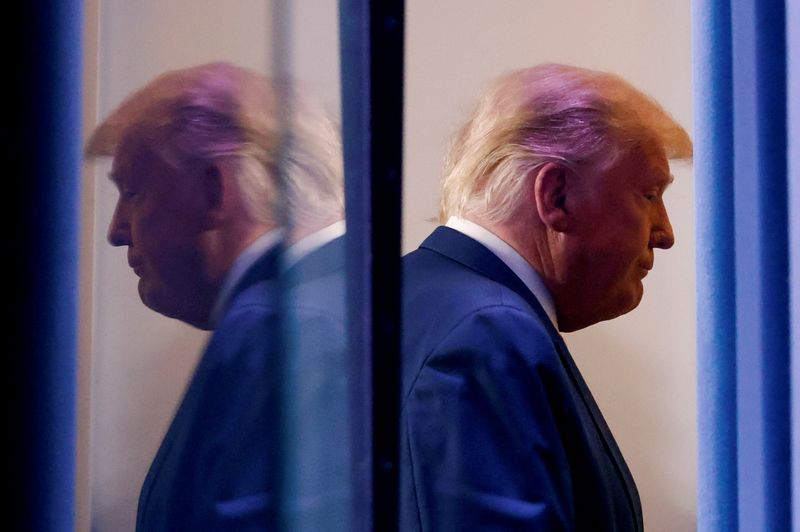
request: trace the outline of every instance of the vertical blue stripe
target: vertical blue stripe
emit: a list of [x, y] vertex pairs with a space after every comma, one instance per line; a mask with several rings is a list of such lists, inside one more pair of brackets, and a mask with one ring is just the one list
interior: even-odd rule
[[733, 163], [733, 109], [730, 5], [724, 0], [696, 0], [693, 4], [693, 22], [695, 126], [695, 185], [697, 236], [696, 266], [697, 270], [698, 426], [698, 532], [738, 531], [737, 482], [735, 315], [736, 285], [732, 266], [734, 262]]
[[19, 206], [23, 217], [15, 231], [24, 231], [22, 249], [27, 271], [19, 281], [25, 292], [19, 310], [22, 330], [17, 332], [23, 339], [27, 359], [22, 375], [24, 424], [22, 439], [24, 450], [24, 493], [26, 498], [21, 529], [39, 531], [70, 531], [74, 530], [75, 494], [77, 340], [79, 215], [81, 153], [82, 5], [81, 0], [49, 0], [36, 2], [24, 12], [22, 23], [28, 33], [17, 43], [26, 68], [17, 83], [25, 84], [23, 97], [18, 101], [23, 119], [17, 143], [24, 172], [16, 177], [25, 183]]
[[732, 3], [733, 91], [734, 161], [735, 261], [731, 265], [736, 277], [736, 325], [738, 440], [738, 495], [739, 525], [742, 531], [764, 531], [766, 501], [764, 496], [766, 484], [762, 458], [765, 451], [764, 445], [763, 404], [762, 398], [764, 382], [763, 360], [760, 354], [761, 323], [763, 282], [760, 256], [762, 243], [759, 237], [759, 175], [758, 170], [759, 148], [763, 140], [759, 136], [757, 116], [757, 65], [755, 41], [755, 0], [742, 0]]
[[764, 384], [762, 393], [763, 409], [762, 413], [764, 450], [763, 456], [765, 515], [764, 530], [774, 531], [791, 530], [791, 476], [789, 363], [788, 278], [788, 214], [784, 199], [787, 193], [786, 86], [785, 14], [783, 0], [760, 0], [756, 3], [755, 24], [757, 108], [758, 156], [759, 209], [758, 228], [761, 245], [759, 258], [762, 271], [760, 350], [752, 355], [762, 359]]
[[371, 248], [372, 229], [371, 190], [372, 160], [370, 156], [370, 128], [372, 112], [370, 65], [369, 12], [362, 0], [339, 0], [340, 64], [342, 123], [347, 231], [346, 244], [348, 322], [350, 361], [350, 411], [355, 413], [350, 421], [352, 447], [351, 451], [354, 483], [353, 489], [352, 528], [353, 532], [365, 532], [373, 530], [373, 483], [371, 473], [373, 468], [372, 443], [372, 371], [370, 354], [372, 349]]
[[52, 19], [47, 22], [52, 31], [49, 35], [51, 63], [43, 81], [51, 83], [51, 99], [46, 113], [41, 114], [41, 126], [50, 132], [51, 152], [43, 157], [45, 173], [42, 177], [51, 184], [52, 210], [47, 218], [47, 225], [42, 227], [42, 246], [47, 246], [49, 255], [41, 258], [47, 269], [41, 272], [43, 291], [40, 295], [42, 308], [50, 308], [48, 328], [44, 331], [47, 341], [43, 342], [41, 355], [50, 363], [44, 368], [41, 385], [46, 407], [41, 412], [42, 439], [47, 448], [42, 450], [46, 459], [41, 471], [44, 487], [43, 529], [70, 531], [74, 529], [76, 432], [77, 330], [78, 287], [79, 211], [81, 160], [82, 48], [81, 44], [83, 11], [81, 0], [53, 0], [48, 8]]
[[788, 285], [786, 210], [783, 200], [786, 194], [785, 59], [783, 4], [781, 0], [753, 0], [733, 3], [735, 170], [737, 317], [739, 460], [739, 497], [740, 527], [744, 530], [788, 531], [790, 524], [790, 432], [788, 370]]
[[[792, 427], [791, 448], [795, 450], [800, 449], [800, 3], [791, 0], [786, 6], [786, 25], [787, 75], [788, 159], [788, 190], [786, 206], [789, 218], [788, 226], [790, 235], [788, 256], [790, 265], [790, 318], [791, 364], [791, 397]], [[800, 530], [800, 462], [795, 454], [791, 469], [792, 482], [793, 530]]]

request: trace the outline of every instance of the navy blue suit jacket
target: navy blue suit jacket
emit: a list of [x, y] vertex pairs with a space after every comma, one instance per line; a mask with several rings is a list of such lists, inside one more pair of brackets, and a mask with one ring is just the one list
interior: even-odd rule
[[[344, 246], [341, 237], [310, 254], [278, 277], [278, 253], [269, 252], [250, 268], [236, 287], [227, 310], [214, 331], [170, 427], [149, 470], [140, 495], [137, 523], [138, 532], [177, 531], [262, 531], [274, 529], [277, 522], [314, 529], [320, 522], [329, 524], [331, 530], [345, 530], [349, 507], [349, 466], [345, 367], [344, 282]], [[274, 497], [279, 482], [282, 493], [280, 509]], [[327, 445], [336, 446], [328, 453]]]
[[500, 259], [474, 240], [454, 230], [442, 226], [404, 259], [403, 346], [403, 403], [401, 433], [401, 531], [474, 531], [540, 530], [641, 531], [644, 525], [636, 486], [607, 425], [563, 341], [532, 293]]

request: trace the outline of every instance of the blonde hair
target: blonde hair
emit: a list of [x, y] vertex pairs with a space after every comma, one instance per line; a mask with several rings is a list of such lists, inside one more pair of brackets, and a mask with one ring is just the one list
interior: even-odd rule
[[320, 226], [342, 218], [344, 209], [342, 153], [338, 126], [329, 118], [320, 105], [287, 83], [272, 81], [251, 71], [227, 63], [219, 62], [169, 72], [160, 76], [125, 100], [95, 131], [87, 144], [86, 157], [115, 156], [122, 142], [130, 139], [142, 143], [165, 163], [176, 169], [187, 169], [222, 157], [234, 161], [240, 191], [250, 217], [260, 223], [278, 223], [283, 219], [282, 212], [288, 213], [294, 225], [309, 227]]
[[471, 117], [453, 139], [445, 164], [439, 217], [442, 223], [450, 216], [476, 215], [489, 222], [506, 222], [513, 216], [524, 200], [523, 192], [527, 178], [538, 167], [548, 162], [559, 162], [573, 169], [588, 163], [606, 171], [633, 149], [662, 146], [668, 159], [692, 159], [692, 143], [686, 131], [656, 102], [617, 75], [559, 64], [544, 64], [510, 73], [497, 80], [481, 98]]

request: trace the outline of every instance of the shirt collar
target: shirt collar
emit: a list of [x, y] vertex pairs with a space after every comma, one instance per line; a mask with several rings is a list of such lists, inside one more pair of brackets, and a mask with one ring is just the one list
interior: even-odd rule
[[340, 220], [299, 240], [287, 249], [282, 264], [282, 268], [286, 270], [295, 264], [302, 258], [335, 239], [345, 234], [346, 230], [346, 225], [344, 220]]
[[223, 283], [211, 312], [210, 321], [212, 327], [216, 325], [228, 303], [234, 288], [243, 277], [247, 271], [260, 257], [264, 255], [277, 245], [284, 238], [284, 231], [281, 229], [273, 229], [262, 235], [245, 248], [236, 259], [226, 275]]
[[537, 299], [554, 326], [558, 329], [554, 302], [541, 277], [527, 261], [511, 246], [492, 232], [480, 225], [467, 219], [453, 216], [448, 219], [446, 226], [462, 233], [472, 238], [487, 248], [501, 260], [514, 272]]

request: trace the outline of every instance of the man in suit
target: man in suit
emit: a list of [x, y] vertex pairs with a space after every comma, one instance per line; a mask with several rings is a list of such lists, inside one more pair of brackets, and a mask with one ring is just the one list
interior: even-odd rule
[[[138, 289], [142, 301], [151, 309], [199, 328], [214, 331], [170, 427], [151, 466], [140, 494], [137, 525], [139, 531], [196, 530], [268, 530], [280, 522], [342, 522], [340, 507], [347, 508], [347, 440], [344, 353], [342, 240], [344, 232], [341, 149], [337, 128], [319, 107], [286, 83], [275, 83], [247, 70], [223, 63], [215, 63], [166, 73], [129, 97], [99, 126], [88, 143], [87, 156], [113, 156], [112, 178], [120, 194], [107, 237], [113, 246], [127, 246], [128, 263], [139, 278]], [[339, 446], [322, 471], [312, 451], [295, 454], [292, 437], [308, 447], [322, 438], [302, 432], [323, 420], [328, 431], [325, 438]], [[303, 422], [298, 421], [301, 407], [309, 409]], [[326, 480], [331, 470], [339, 475], [333, 483]], [[316, 379], [312, 389], [304, 379]]]
[[692, 147], [687, 133], [655, 102], [615, 75], [550, 63], [514, 72], [498, 80], [487, 92], [453, 142], [444, 174], [439, 228], [404, 260], [403, 415], [401, 433], [401, 530], [541, 530], [642, 531], [642, 513], [636, 486], [610, 431], [558, 331], [577, 330], [636, 308], [643, 294], [642, 280], [653, 266], [655, 248], [670, 249], [675, 239], [661, 196], [671, 180], [668, 159], [691, 159]]

